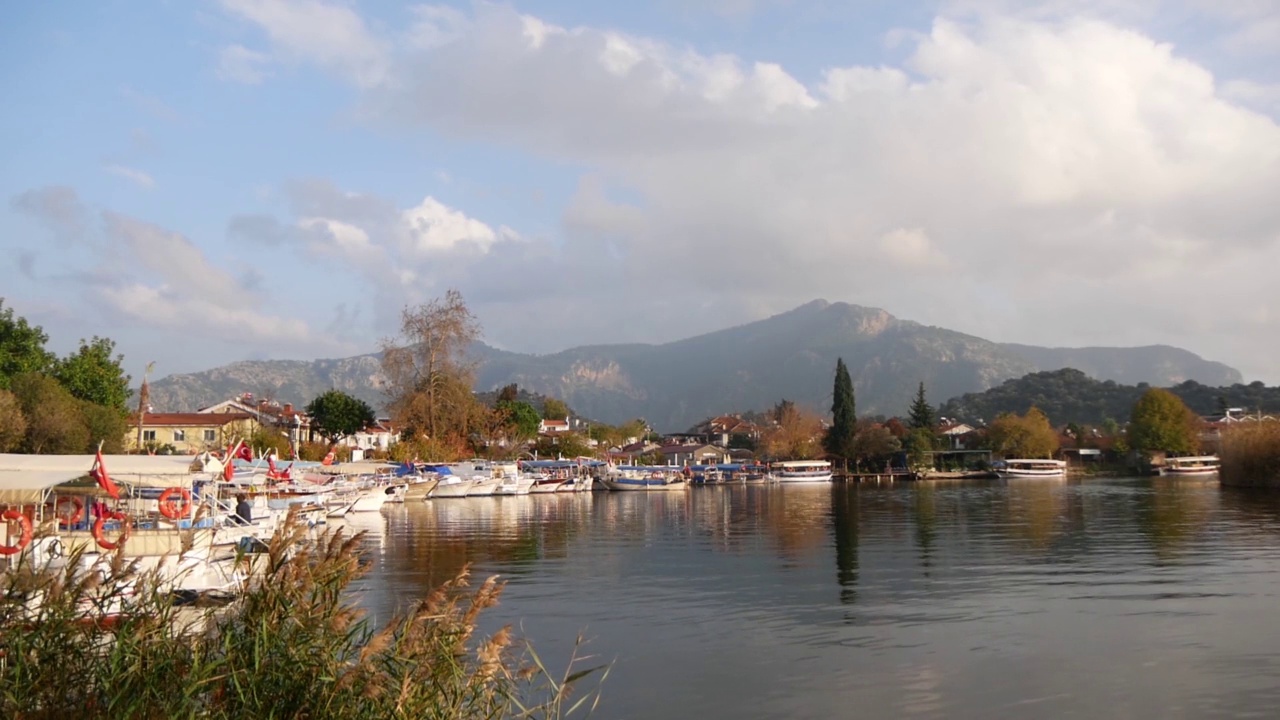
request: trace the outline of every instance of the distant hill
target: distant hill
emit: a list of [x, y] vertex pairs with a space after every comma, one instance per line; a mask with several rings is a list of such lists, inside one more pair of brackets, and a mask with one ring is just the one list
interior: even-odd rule
[[[859, 414], [898, 414], [904, 412], [921, 380], [933, 401], [979, 391], [1036, 371], [1059, 350], [1003, 345], [962, 333], [899, 319], [880, 309], [816, 301], [767, 319], [670, 343], [583, 346], [548, 355], [515, 354], [478, 343], [471, 350], [478, 363], [477, 390], [492, 390], [512, 382], [529, 391], [561, 399], [585, 417], [616, 424], [640, 416], [661, 431], [681, 430], [718, 413], [767, 408], [785, 397], [823, 413], [828, 409], [835, 359], [843, 357], [853, 376]], [[199, 373], [170, 376], [151, 384], [152, 406], [166, 410], [189, 410], [247, 391], [299, 405], [334, 386], [382, 407], [376, 354], [336, 360], [241, 362]], [[1122, 372], [1125, 377], [1139, 376], [1144, 363], [1149, 369], [1145, 382], [1168, 385], [1188, 378], [1217, 380], [1222, 372], [1237, 372], [1177, 348], [1094, 348], [1083, 350], [1098, 373]]]
[[[1100, 425], [1108, 418], [1123, 423], [1127, 421], [1137, 400], [1151, 385], [1129, 385], [1093, 379], [1077, 369], [1033, 373], [979, 393], [968, 393], [948, 401], [939, 408], [940, 416], [976, 423], [985, 423], [1004, 413], [1024, 413], [1033, 405], [1043, 411], [1054, 425], [1077, 424]], [[1270, 389], [1260, 382], [1213, 387], [1190, 380], [1168, 387], [1170, 391], [1179, 396], [1195, 412], [1201, 415], [1215, 414], [1225, 407], [1268, 412], [1280, 412], [1280, 387]]]
[[1078, 369], [1090, 377], [1132, 385], [1146, 383], [1164, 386], [1191, 380], [1213, 386], [1226, 386], [1241, 383], [1243, 379], [1239, 371], [1219, 362], [1205, 360], [1186, 350], [1170, 346], [1158, 345], [1120, 349], [1101, 347], [1069, 348], [1046, 348], [1005, 342], [1002, 347], [1026, 359], [1041, 371], [1068, 368]]

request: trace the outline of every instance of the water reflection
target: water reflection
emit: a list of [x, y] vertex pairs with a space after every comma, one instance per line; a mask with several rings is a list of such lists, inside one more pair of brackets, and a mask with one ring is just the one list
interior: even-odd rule
[[1270, 682], [1280, 635], [1272, 620], [1280, 582], [1280, 498], [1220, 490], [1215, 484], [1136, 478], [1061, 482], [1030, 481], [788, 487], [716, 486], [675, 493], [569, 494], [431, 501], [388, 508], [369, 524], [368, 552], [378, 560], [365, 586], [366, 602], [376, 613], [412, 602], [471, 562], [478, 577], [497, 572], [510, 582], [492, 623], [518, 622], [548, 656], [565, 655], [574, 635], [586, 628], [594, 652], [618, 660], [605, 694], [603, 717], [831, 717], [850, 713], [873, 717], [983, 717], [990, 716], [1168, 717], [1270, 712], [1280, 693]]

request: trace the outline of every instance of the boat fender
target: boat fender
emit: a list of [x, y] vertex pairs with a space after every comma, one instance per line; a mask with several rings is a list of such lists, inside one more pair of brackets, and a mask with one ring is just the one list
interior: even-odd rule
[[[115, 550], [124, 544], [128, 537], [132, 528], [132, 520], [128, 515], [114, 511], [107, 511], [99, 516], [93, 525], [92, 534], [99, 547], [107, 551]], [[104, 536], [104, 530], [105, 522], [110, 519], [119, 520], [121, 524], [120, 534], [114, 542], [107, 541]]]
[[[66, 527], [76, 524], [84, 517], [84, 507], [82, 502], [78, 498], [72, 497], [60, 497], [53, 508], [58, 519], [59, 525]], [[71, 504], [74, 511], [69, 514], [64, 514], [62, 509], [67, 502]]]
[[[163, 491], [159, 498], [159, 511], [164, 517], [175, 520], [185, 517], [189, 512], [191, 505], [191, 494], [187, 489], [180, 487], [170, 487]], [[176, 500], [175, 495], [181, 498], [181, 504]]]
[[20, 537], [16, 543], [11, 545], [0, 545], [0, 555], [9, 556], [18, 553], [32, 541], [33, 527], [30, 519], [17, 510], [10, 509], [0, 514], [0, 520], [7, 523], [17, 521], [21, 528]]

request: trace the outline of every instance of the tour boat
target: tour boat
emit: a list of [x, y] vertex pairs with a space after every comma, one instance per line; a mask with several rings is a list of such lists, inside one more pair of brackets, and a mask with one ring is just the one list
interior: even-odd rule
[[818, 460], [797, 460], [795, 461], [781, 461], [773, 463], [770, 468], [769, 479], [781, 483], [807, 483], [830, 482], [833, 478], [830, 462]]
[[1172, 476], [1176, 477], [1212, 475], [1218, 473], [1220, 464], [1219, 458], [1215, 455], [1208, 456], [1176, 457], [1166, 458], [1165, 465], [1159, 468], [1159, 475], [1164, 476]]
[[1001, 467], [996, 468], [997, 475], [1001, 478], [1065, 478], [1066, 462], [1061, 460], [1041, 459], [1006, 459]]
[[659, 467], [618, 466], [611, 469], [599, 478], [602, 484], [610, 490], [621, 491], [660, 491], [683, 490], [690, 485], [678, 470]]

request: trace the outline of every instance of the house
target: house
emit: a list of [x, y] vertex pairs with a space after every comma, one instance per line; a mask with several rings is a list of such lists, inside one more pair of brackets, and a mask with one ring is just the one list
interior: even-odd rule
[[365, 450], [386, 450], [397, 441], [398, 437], [389, 419], [380, 418], [361, 430], [343, 440], [344, 445]]
[[695, 431], [712, 444], [723, 447], [728, 446], [734, 437], [741, 437], [753, 442], [759, 441], [764, 431], [760, 427], [735, 415], [722, 415], [711, 418], [695, 427]]
[[203, 451], [224, 448], [237, 438], [246, 439], [261, 427], [255, 415], [241, 412], [197, 413], [158, 413], [145, 412], [131, 418], [125, 441], [126, 451], [139, 451], [172, 445], [179, 454], [195, 454]]
[[253, 415], [261, 426], [274, 428], [289, 436], [291, 442], [296, 444], [314, 441], [310, 417], [303, 411], [294, 408], [292, 403], [280, 403], [274, 400], [260, 399], [255, 401], [254, 394], [246, 392], [234, 398], [197, 410], [198, 413], [211, 414], [240, 413]]
[[938, 429], [938, 436], [944, 440], [948, 450], [960, 450], [973, 449], [976, 437], [976, 428], [962, 422], [945, 422]]
[[668, 465], [698, 465], [724, 463], [730, 461], [730, 454], [723, 448], [707, 444], [679, 444], [664, 446], [659, 449]]
[[567, 417], [562, 420], [558, 419], [544, 419], [540, 421], [538, 433], [544, 435], [556, 435], [565, 433], [570, 431], [570, 419]]

